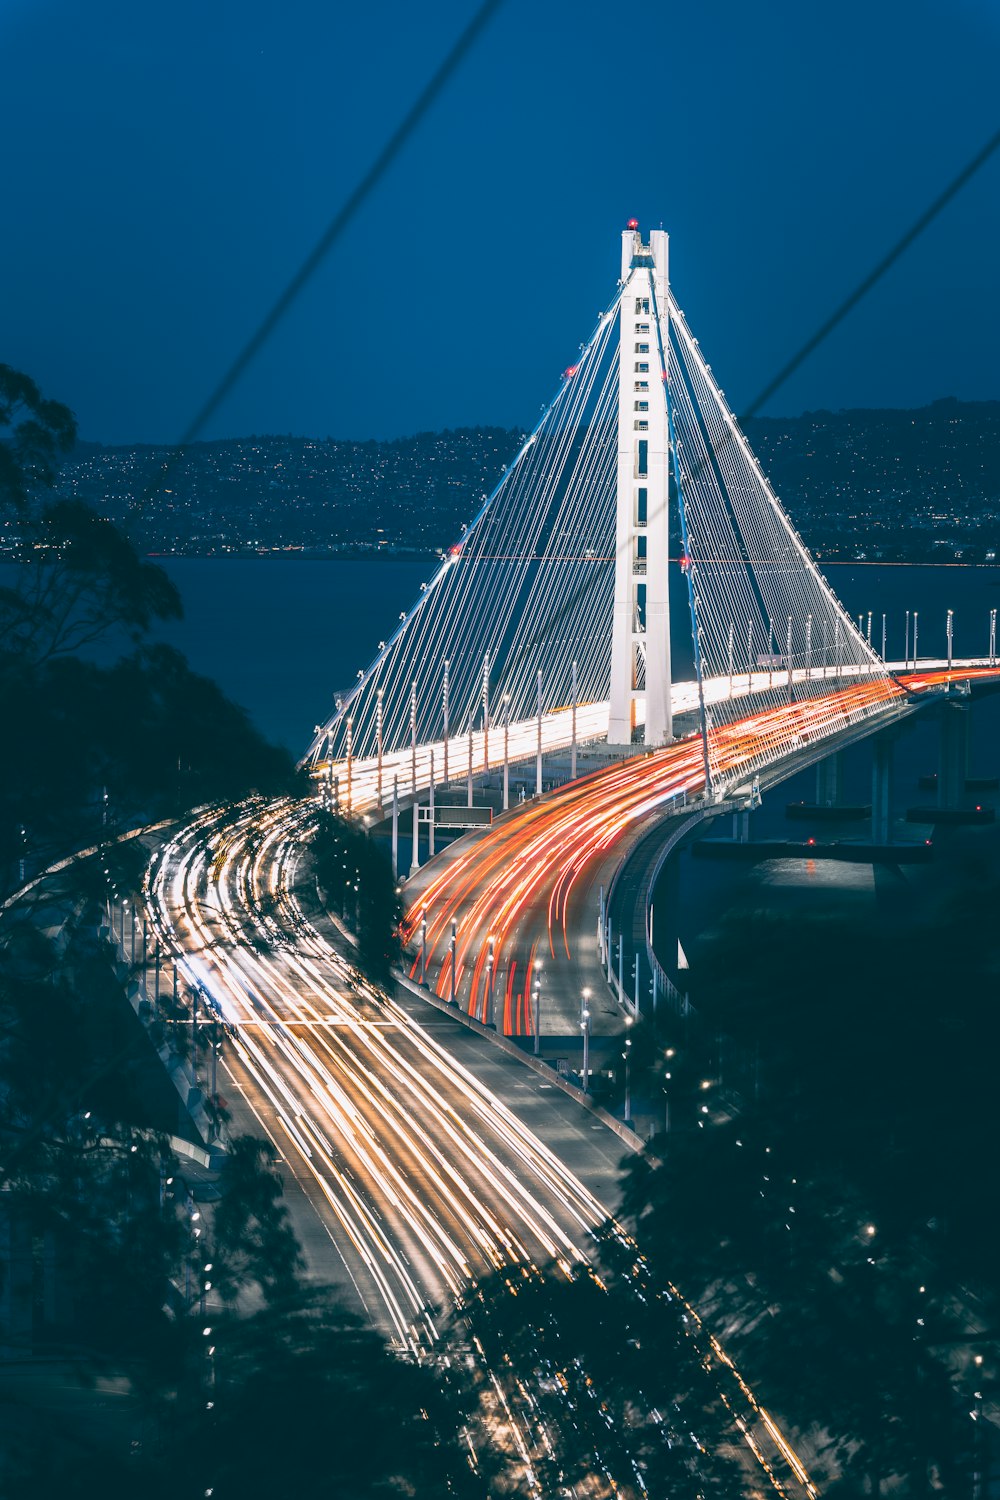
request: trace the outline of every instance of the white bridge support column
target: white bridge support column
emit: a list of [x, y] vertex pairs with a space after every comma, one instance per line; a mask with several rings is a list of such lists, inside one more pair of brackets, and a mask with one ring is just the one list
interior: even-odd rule
[[623, 234], [621, 280], [616, 555], [608, 741], [613, 744], [629, 744], [637, 721], [636, 703], [645, 701], [645, 743], [650, 746], [662, 745], [672, 739], [668, 553], [668, 436], [663, 371], [658, 350], [667, 348], [668, 235], [662, 230], [651, 232], [647, 245], [634, 224]]

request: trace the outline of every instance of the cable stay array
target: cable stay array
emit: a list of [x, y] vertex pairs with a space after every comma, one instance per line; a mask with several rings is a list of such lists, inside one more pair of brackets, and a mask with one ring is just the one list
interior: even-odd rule
[[[712, 777], [718, 787], [727, 778], [718, 736], [711, 731], [749, 715], [831, 694], [838, 683], [847, 685], [890, 677], [882, 659], [845, 610], [781, 506], [673, 298], [668, 294], [668, 348], [660, 349], [671, 439], [671, 488], [678, 508], [683, 545], [681, 564], [687, 578], [697, 669], [706, 688], [704, 712]], [[830, 733], [873, 709], [856, 707], [850, 693], [831, 703]], [[770, 759], [765, 737], [753, 759], [760, 766]]]
[[607, 697], [610, 663], [611, 593], [614, 569], [618, 380], [617, 298], [608, 308], [523, 447], [404, 617], [313, 742], [308, 759], [343, 758], [348, 738], [357, 757], [374, 756], [379, 740], [386, 754], [420, 743], [461, 735], [468, 729], [523, 720], [571, 702], [575, 666], [577, 702], [598, 702]]
[[[317, 733], [306, 758], [310, 765], [404, 753], [414, 747], [538, 718], [569, 706], [607, 705], [610, 693], [621, 444], [625, 439], [620, 391], [619, 309], [642, 276], [655, 303], [654, 276], [640, 270], [622, 284], [528, 439], [393, 631]], [[671, 550], [680, 560], [688, 606], [689, 639], [674, 642], [674, 660], [697, 679], [698, 713], [679, 720], [674, 733], [702, 732], [707, 779], [718, 796], [739, 767], [739, 777], [789, 749], [787, 732], [770, 745], [760, 727], [771, 710], [823, 696], [831, 703], [829, 717], [809, 715], [809, 735], [832, 733], [876, 708], [871, 695], [851, 694], [850, 686], [890, 677], [883, 661], [844, 609], [775, 496], [668, 288], [666, 309], [654, 307], [650, 402], [666, 403]], [[639, 607], [633, 628], [638, 636], [635, 689], [644, 688], [646, 622]], [[753, 720], [751, 753], [733, 756], [733, 724]]]

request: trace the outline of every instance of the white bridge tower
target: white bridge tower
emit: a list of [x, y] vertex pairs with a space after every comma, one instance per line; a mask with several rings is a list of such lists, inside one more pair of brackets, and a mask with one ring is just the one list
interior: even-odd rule
[[654, 229], [645, 244], [634, 219], [622, 235], [616, 545], [608, 742], [628, 745], [637, 722], [637, 703], [644, 700], [646, 745], [661, 746], [672, 738], [668, 558], [668, 434], [664, 363], [668, 342], [668, 234]]

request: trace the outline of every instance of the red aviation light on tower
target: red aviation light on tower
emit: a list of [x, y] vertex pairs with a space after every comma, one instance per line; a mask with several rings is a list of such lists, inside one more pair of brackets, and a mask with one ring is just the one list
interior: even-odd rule
[[563, 379], [570, 379], [575, 376], [579, 369], [579, 364], [575, 364], [566, 368], [563, 373]]
[[627, 229], [631, 231], [637, 231], [639, 228], [639, 221], [635, 218], [630, 218], [627, 222]]

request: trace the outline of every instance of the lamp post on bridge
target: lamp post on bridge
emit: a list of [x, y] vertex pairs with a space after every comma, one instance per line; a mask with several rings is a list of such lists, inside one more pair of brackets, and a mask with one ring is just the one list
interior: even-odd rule
[[813, 618], [811, 613], [807, 613], [806, 623], [805, 647], [806, 667], [806, 674], [807, 678], [811, 679], [812, 671], [812, 628]]
[[489, 652], [485, 652], [484, 656], [482, 686], [483, 725], [484, 733], [484, 771], [489, 772], [489, 731], [490, 727], [489, 706]]
[[577, 707], [578, 695], [577, 662], [573, 660], [571, 670], [571, 780], [575, 780], [577, 776]]
[[542, 778], [543, 770], [542, 747], [542, 690], [543, 674], [540, 667], [537, 671], [537, 734], [536, 757], [536, 795], [541, 798], [542, 792]]
[[910, 610], [906, 610], [905, 617], [904, 663], [906, 668], [909, 669], [910, 659]]
[[882, 660], [885, 661], [887, 648], [887, 620], [886, 613], [882, 612], [882, 619], [881, 646], [881, 652]]
[[432, 746], [430, 753], [429, 786], [428, 850], [428, 859], [433, 858], [435, 854], [435, 752]]
[[634, 1018], [626, 1016], [625, 1020], [626, 1030], [626, 1036], [622, 1055], [625, 1063], [624, 1123], [630, 1127], [632, 1123], [630, 1077], [631, 1051], [632, 1040], [629, 1033]]
[[444, 785], [447, 785], [449, 780], [449, 661], [445, 658], [444, 665], [442, 697], [443, 731], [443, 753], [444, 757], [443, 770]]
[[503, 697], [504, 711], [504, 749], [503, 772], [503, 810], [507, 811], [509, 807], [509, 730], [510, 696], [507, 692]]
[[467, 778], [467, 799], [469, 808], [473, 807], [473, 719], [471, 713], [468, 722], [468, 755]]
[[918, 646], [918, 611], [914, 610], [913, 613], [913, 668], [915, 672], [917, 668]]
[[994, 606], [990, 611], [989, 659], [991, 665], [995, 665], [996, 661], [996, 636], [997, 610]]
[[417, 795], [417, 683], [414, 679], [411, 689], [410, 716], [411, 740], [411, 792], [413, 800], [412, 809], [412, 842], [410, 872], [411, 877], [419, 871], [419, 807]]
[[377, 806], [381, 812], [382, 805], [383, 773], [383, 727], [384, 689], [379, 688], [377, 693], [376, 702], [377, 780]]
[[946, 622], [947, 650], [947, 668], [949, 673], [951, 672], [953, 663], [953, 627], [954, 611], [950, 607], [947, 611]]

